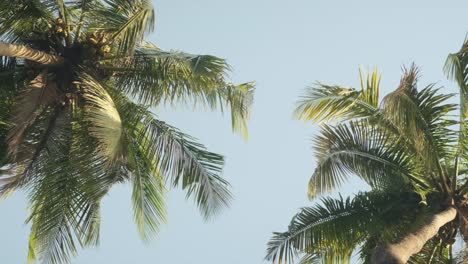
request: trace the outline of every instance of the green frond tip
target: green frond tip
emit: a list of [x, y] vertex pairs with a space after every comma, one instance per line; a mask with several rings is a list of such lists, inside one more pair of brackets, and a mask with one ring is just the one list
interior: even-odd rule
[[361, 72], [360, 76], [361, 80], [361, 90], [359, 91], [353, 88], [340, 86], [332, 86], [319, 83], [312, 87], [307, 88], [305, 93], [298, 102], [294, 114], [297, 119], [316, 122], [320, 123], [332, 121], [345, 121], [355, 118], [366, 117], [374, 115], [378, 110], [380, 83], [380, 77], [376, 68], [370, 77], [368, 73], [364, 85], [364, 78]]
[[208, 102], [211, 108], [215, 109], [219, 106], [220, 110], [223, 111], [223, 105], [227, 105], [230, 109], [232, 130], [236, 133], [240, 134], [246, 140], [248, 140], [248, 122], [251, 116], [255, 86], [255, 82], [250, 82], [237, 85], [227, 83], [224, 88], [214, 90], [208, 97]]
[[161, 224], [166, 222], [166, 213], [164, 199], [165, 189], [163, 176], [161, 174], [151, 161], [146, 157], [144, 147], [132, 140], [129, 145], [129, 154], [132, 171], [133, 190], [132, 197], [134, 216], [138, 229], [141, 238], [146, 241], [156, 234]]
[[362, 95], [365, 99], [363, 100], [374, 106], [378, 106], [380, 100], [379, 96], [380, 88], [381, 74], [379, 74], [378, 69], [379, 68], [375, 67], [371, 74], [368, 72], [364, 75], [360, 67], [359, 71], [361, 87], [361, 91]]

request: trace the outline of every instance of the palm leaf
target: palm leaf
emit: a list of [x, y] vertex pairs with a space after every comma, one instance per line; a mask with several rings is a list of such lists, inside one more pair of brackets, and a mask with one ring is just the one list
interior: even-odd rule
[[380, 78], [376, 69], [371, 76], [367, 75], [366, 84], [364, 84], [364, 78], [361, 73], [361, 92], [351, 88], [336, 86], [331, 86], [320, 83], [315, 87], [308, 88], [305, 95], [299, 100], [295, 113], [298, 119], [309, 120], [316, 122], [324, 122], [334, 120], [347, 120], [356, 118], [374, 116], [378, 111], [379, 89]]
[[165, 123], [154, 118], [153, 114], [147, 110], [123, 98], [119, 101], [118, 108], [120, 113], [126, 113], [123, 119], [128, 121], [125, 125], [126, 133], [126, 137], [136, 141], [144, 156], [154, 167], [153, 171], [158, 171], [175, 187], [181, 185], [182, 189], [187, 192], [187, 196], [194, 198], [204, 217], [208, 217], [229, 204], [231, 195], [228, 189], [228, 183], [220, 176], [224, 162], [223, 156], [207, 151], [204, 146], [197, 142], [190, 136]]
[[103, 196], [107, 193], [111, 186], [120, 179], [115, 177], [114, 169], [107, 166], [106, 158], [96, 152], [92, 146], [96, 144], [95, 138], [89, 136], [85, 126], [80, 125], [76, 118], [82, 114], [71, 112], [71, 107], [69, 111], [60, 112], [55, 121], [53, 127], [48, 134], [47, 148], [41, 151], [30, 170], [35, 177], [28, 182], [31, 204], [31, 214], [28, 219], [32, 224], [30, 239], [30, 260], [38, 259], [43, 263], [69, 263], [70, 257], [75, 255], [78, 245], [85, 246], [98, 244], [100, 219], [99, 212], [99, 204]]
[[213, 56], [205, 55], [195, 55], [178, 52], [167, 52], [146, 43], [146, 46], [137, 50], [135, 56], [129, 57], [120, 57], [101, 60], [102, 68], [107, 69], [115, 73], [115, 85], [121, 90], [135, 98], [141, 103], [148, 105], [156, 106], [162, 102], [179, 102], [185, 100], [200, 100], [205, 101], [205, 96], [215, 89], [224, 88], [223, 76], [228, 68], [228, 66], [224, 60]]
[[404, 74], [400, 82], [400, 86], [393, 92], [389, 94], [383, 99], [382, 106], [383, 111], [386, 117], [391, 120], [398, 128], [402, 136], [410, 140], [416, 151], [416, 155], [423, 161], [424, 166], [427, 171], [436, 171], [440, 180], [441, 190], [449, 193], [449, 186], [447, 186], [449, 180], [445, 170], [442, 165], [441, 157], [448, 152], [446, 143], [452, 138], [453, 133], [446, 127], [454, 122], [446, 118], [447, 114], [456, 109], [454, 104], [441, 104], [452, 96], [450, 95], [437, 95], [432, 85], [428, 86], [419, 93], [416, 86], [417, 85], [418, 71], [416, 67], [412, 64], [411, 68], [405, 70]]
[[325, 252], [333, 253], [329, 257], [341, 258], [345, 257], [349, 259], [351, 252], [369, 237], [375, 234], [391, 233], [395, 232], [395, 227], [400, 225], [403, 220], [389, 217], [396, 212], [406, 211], [411, 212], [417, 205], [417, 201], [412, 198], [408, 199], [408, 195], [373, 192], [375, 193], [361, 193], [352, 199], [349, 198], [345, 200], [341, 197], [339, 199], [323, 198], [320, 203], [312, 207], [303, 208], [292, 220], [286, 233], [275, 233], [268, 244], [266, 259], [278, 263], [291, 263], [300, 252], [304, 252], [309, 255], [314, 254], [319, 256]]
[[10, 153], [15, 154], [19, 145], [22, 141], [27, 129], [32, 125], [43, 110], [45, 108], [51, 105], [57, 101], [58, 97], [55, 85], [51, 82], [47, 82], [47, 71], [43, 71], [36, 76], [22, 92], [17, 100], [18, 104], [15, 110], [14, 115], [11, 121], [13, 125], [10, 130], [8, 141], [9, 149]]
[[163, 102], [175, 103], [182, 101], [205, 105], [214, 110], [223, 110], [225, 105], [230, 108], [233, 131], [240, 133], [247, 139], [247, 122], [250, 117], [250, 113], [253, 102], [254, 82], [236, 85], [223, 81], [223, 76], [229, 67], [224, 60], [213, 56], [203, 55], [194, 55], [178, 52], [164, 52], [147, 42], [146, 47], [138, 49], [134, 57], [122, 57], [111, 59], [105, 59], [101, 62], [103, 69], [111, 70], [114, 74], [112, 81], [119, 90], [131, 96], [146, 105], [155, 106]]
[[10, 43], [21, 42], [25, 40], [31, 33], [37, 30], [43, 30], [47, 29], [47, 24], [54, 20], [51, 10], [46, 4], [39, 0], [21, 0], [13, 4], [8, 1], [0, 1], [0, 40], [7, 41]]
[[149, 235], [154, 234], [158, 229], [160, 224], [165, 221], [164, 192], [165, 192], [164, 179], [160, 173], [156, 169], [148, 158], [141, 152], [143, 151], [138, 143], [132, 140], [131, 139], [130, 146], [131, 166], [133, 185], [133, 192], [132, 196], [135, 219], [139, 230], [139, 232], [143, 239], [148, 239]]
[[233, 131], [239, 133], [246, 139], [248, 139], [248, 121], [250, 118], [251, 111], [253, 104], [253, 96], [255, 83], [251, 82], [238, 85], [231, 84], [227, 84], [223, 87], [214, 90], [206, 96], [209, 106], [213, 109], [219, 109], [223, 112], [223, 105], [227, 105], [230, 109], [232, 127]]
[[124, 157], [122, 122], [118, 111], [111, 97], [105, 89], [98, 81], [90, 75], [82, 72], [79, 84], [82, 90], [82, 95], [85, 101], [84, 108], [85, 113], [84, 117], [88, 124], [89, 133], [98, 140], [99, 144], [98, 148], [102, 153], [102, 155], [108, 157], [109, 162], [113, 162]]
[[321, 135], [314, 139], [316, 154], [318, 161], [317, 167], [309, 183], [309, 196], [313, 198], [318, 195], [328, 192], [340, 186], [349, 175], [353, 174], [361, 178], [373, 188], [379, 189], [396, 188], [400, 188], [409, 182], [424, 189], [430, 187], [425, 179], [416, 173], [412, 159], [401, 145], [397, 144], [397, 141], [391, 141], [392, 138], [367, 122], [363, 121], [339, 125], [335, 127], [323, 125]]
[[88, 31], [102, 31], [108, 34], [110, 41], [117, 45], [117, 51], [121, 54], [133, 54], [134, 50], [143, 40], [144, 35], [153, 31], [154, 27], [154, 12], [151, 1], [147, 0], [104, 0], [104, 5], [96, 5], [91, 8], [90, 12], [93, 17], [93, 22], [88, 26]]

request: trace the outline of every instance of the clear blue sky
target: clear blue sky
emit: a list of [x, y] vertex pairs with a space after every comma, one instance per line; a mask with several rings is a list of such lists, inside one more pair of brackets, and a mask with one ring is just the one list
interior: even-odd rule
[[[283, 231], [298, 208], [311, 205], [306, 196], [306, 185], [315, 165], [310, 140], [317, 127], [292, 120], [294, 103], [305, 87], [316, 81], [358, 87], [358, 67], [371, 68], [377, 65], [383, 74], [382, 86], [385, 91], [395, 88], [399, 81], [402, 66], [414, 61], [420, 66], [422, 74], [421, 85], [436, 82], [447, 87], [447, 92], [456, 92], [455, 86], [446, 80], [441, 70], [447, 54], [459, 49], [468, 30], [468, 1], [389, 1], [385, 4], [369, 1], [294, 0], [286, 1], [235, 0], [159, 0], [154, 3], [157, 14], [156, 33], [149, 38], [164, 49], [175, 49], [193, 53], [211, 54], [226, 58], [233, 67], [232, 82], [256, 80], [258, 85], [250, 128], [250, 140], [246, 144], [239, 136], [231, 134], [228, 116], [204, 111], [193, 112], [191, 108], [155, 109], [160, 118], [198, 138], [212, 150], [226, 155], [227, 159], [224, 175], [232, 183], [235, 200], [230, 208], [208, 223], [203, 222], [191, 200], [186, 202], [183, 193], [175, 190], [168, 195], [169, 223], [163, 226], [157, 239], [147, 244], [140, 241], [133, 221], [130, 200], [131, 193], [129, 186], [116, 186], [103, 202], [101, 244], [99, 248], [82, 250], [73, 263], [80, 264], [132, 264], [136, 263], [187, 264], [262, 264], [266, 245], [272, 231]], [[21, 264], [26, 262], [28, 227], [24, 224], [27, 214], [27, 206], [23, 193], [18, 193], [0, 203], [0, 261], [6, 264]], [[365, 187], [353, 181], [342, 188], [344, 195], [352, 194]]]

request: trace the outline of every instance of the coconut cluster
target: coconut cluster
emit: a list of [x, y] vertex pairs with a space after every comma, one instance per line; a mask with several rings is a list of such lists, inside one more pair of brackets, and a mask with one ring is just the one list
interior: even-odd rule
[[101, 55], [105, 55], [111, 51], [111, 48], [109, 40], [106, 36], [106, 34], [102, 32], [93, 32], [87, 36], [87, 43], [90, 47], [90, 48], [96, 50], [94, 51], [98, 53]]
[[[87, 34], [84, 42], [80, 43], [82, 47], [86, 50], [84, 53], [91, 57], [98, 55], [99, 56], [104, 56], [110, 53], [112, 49], [110, 45], [111, 42], [107, 33], [101, 32], [94, 32]], [[54, 24], [48, 26], [49, 28], [49, 34], [57, 36], [66, 40], [70, 37], [71, 33], [78, 28], [77, 25], [68, 25], [62, 17], [56, 19]]]
[[72, 25], [67, 25], [65, 24], [63, 19], [62, 18], [58, 18], [57, 17], [56, 22], [51, 28], [52, 29], [54, 33], [61, 35], [66, 38], [67, 37], [69, 36], [70, 32], [74, 30], [76, 28]]

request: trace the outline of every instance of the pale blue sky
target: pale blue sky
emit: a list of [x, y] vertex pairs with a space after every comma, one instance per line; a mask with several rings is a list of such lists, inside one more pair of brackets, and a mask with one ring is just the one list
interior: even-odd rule
[[[447, 54], [459, 49], [468, 30], [468, 1], [389, 1], [385, 4], [374, 1], [335, 1], [313, 0], [267, 1], [251, 0], [157, 0], [155, 4], [157, 15], [156, 33], [149, 38], [164, 49], [177, 49], [192, 53], [211, 54], [226, 58], [233, 67], [232, 80], [238, 83], [256, 79], [258, 85], [250, 128], [250, 140], [246, 144], [239, 136], [231, 134], [228, 114], [223, 118], [220, 114], [183, 108], [155, 110], [163, 120], [198, 138], [212, 150], [226, 155], [227, 159], [224, 175], [232, 184], [235, 197], [232, 207], [205, 224], [191, 201], [186, 202], [183, 193], [175, 190], [168, 195], [169, 224], [163, 226], [157, 239], [147, 244], [140, 241], [133, 222], [129, 186], [117, 186], [103, 202], [101, 244], [98, 249], [85, 249], [72, 263], [81, 264], [132, 264], [136, 263], [185, 264], [262, 264], [266, 245], [272, 231], [283, 231], [298, 208], [311, 205], [306, 196], [306, 185], [315, 165], [310, 140], [316, 130], [315, 126], [295, 121], [292, 117], [294, 103], [305, 87], [315, 81], [353, 86], [358, 86], [358, 67], [371, 68], [377, 65], [383, 74], [382, 87], [386, 92], [398, 85], [402, 65], [415, 62], [422, 68], [421, 86], [433, 82], [445, 85], [448, 92], [456, 92], [455, 86], [445, 80], [442, 69]], [[24, 225], [27, 214], [27, 205], [23, 194], [19, 193], [0, 203], [0, 261], [6, 264], [21, 264], [26, 262], [28, 226]], [[344, 195], [355, 193], [362, 187], [357, 181], [342, 187]]]

